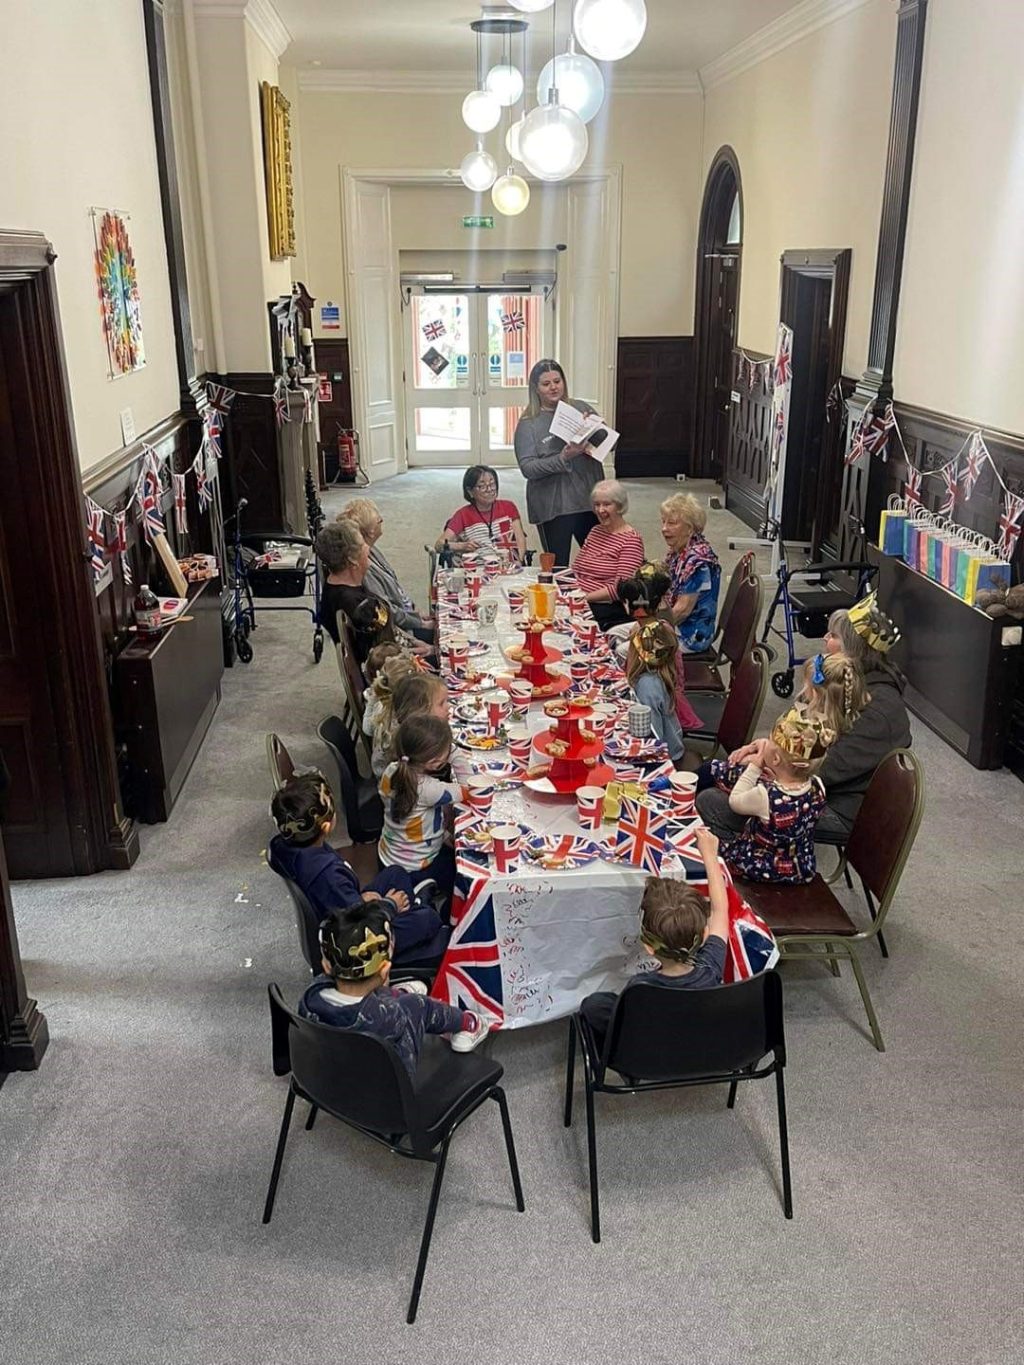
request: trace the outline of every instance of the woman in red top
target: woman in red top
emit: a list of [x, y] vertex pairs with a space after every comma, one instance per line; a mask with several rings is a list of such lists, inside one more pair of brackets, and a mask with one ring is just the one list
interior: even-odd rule
[[508, 551], [521, 561], [525, 555], [525, 537], [518, 508], [512, 501], [498, 498], [498, 475], [492, 467], [477, 465], [467, 469], [463, 479], [463, 493], [468, 505], [455, 512], [449, 519], [435, 546], [439, 551], [447, 543], [449, 550], [458, 553], [477, 551]]
[[615, 480], [603, 480], [594, 485], [591, 496], [592, 509], [599, 523], [590, 531], [572, 566], [577, 583], [586, 595], [596, 621], [605, 629], [628, 620], [627, 614], [617, 595], [617, 585], [620, 579], [631, 578], [645, 560], [643, 540], [639, 533], [626, 523], [623, 515], [628, 508], [628, 496], [623, 485]]

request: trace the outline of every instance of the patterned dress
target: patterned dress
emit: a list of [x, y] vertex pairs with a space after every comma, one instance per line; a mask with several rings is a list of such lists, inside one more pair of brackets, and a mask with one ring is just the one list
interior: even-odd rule
[[690, 614], [677, 625], [680, 647], [684, 653], [699, 653], [708, 648], [714, 635], [721, 578], [721, 570], [715, 553], [703, 534], [694, 532], [686, 547], [669, 555], [666, 562], [671, 581], [668, 603], [673, 604], [679, 596], [696, 595], [696, 600]]
[[[815, 877], [814, 829], [826, 803], [825, 789], [819, 779], [814, 777], [807, 788], [798, 793], [789, 792], [772, 782], [765, 782], [769, 807], [769, 818], [766, 822], [755, 816], [750, 818], [741, 832], [722, 842], [721, 855], [733, 873], [748, 880], [784, 884], [805, 884]], [[730, 765], [724, 760], [713, 760], [710, 771], [719, 789], [730, 792], [744, 770], [741, 765]]]

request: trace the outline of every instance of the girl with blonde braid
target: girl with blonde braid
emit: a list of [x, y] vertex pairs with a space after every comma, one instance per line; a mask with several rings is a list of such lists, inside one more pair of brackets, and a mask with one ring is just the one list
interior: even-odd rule
[[851, 658], [842, 652], [830, 654], [820, 653], [806, 661], [803, 670], [803, 686], [796, 699], [797, 706], [810, 715], [820, 717], [837, 737], [849, 732], [871, 698], [859, 669]]
[[[394, 713], [394, 689], [401, 680], [418, 672], [414, 663], [408, 655], [398, 652], [394, 656], [386, 657], [381, 664], [371, 687], [367, 689], [363, 723], [364, 732], [372, 737], [371, 767], [374, 777], [379, 780], [390, 759], [394, 733], [397, 724]], [[374, 649], [387, 649], [385, 644]]]

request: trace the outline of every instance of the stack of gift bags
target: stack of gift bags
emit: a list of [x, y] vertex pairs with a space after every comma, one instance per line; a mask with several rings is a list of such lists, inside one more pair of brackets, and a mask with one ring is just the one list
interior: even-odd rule
[[1010, 565], [999, 553], [993, 541], [940, 515], [893, 495], [881, 516], [879, 532], [879, 546], [883, 553], [901, 559], [910, 567], [946, 588], [973, 606], [980, 591], [1008, 586], [1012, 582]]

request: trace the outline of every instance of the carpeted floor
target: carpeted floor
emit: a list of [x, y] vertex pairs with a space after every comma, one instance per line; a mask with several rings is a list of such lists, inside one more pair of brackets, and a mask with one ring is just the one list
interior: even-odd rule
[[[314, 726], [338, 701], [334, 659], [311, 664], [308, 617], [277, 612], [261, 616], [252, 664], [225, 675], [223, 701], [171, 821], [142, 829], [142, 855], [132, 873], [16, 886], [15, 907], [29, 987], [48, 1016], [52, 1042], [40, 1073], [10, 1077], [0, 1092], [0, 1141], [9, 1178], [0, 1198], [0, 1359], [82, 1365], [303, 1360], [458, 1362], [823, 1362], [1008, 1363], [1024, 1357], [1020, 1292], [1021, 960], [1017, 955], [1024, 787], [1008, 773], [977, 773], [919, 724], [914, 740], [927, 772], [927, 814], [887, 931], [891, 960], [869, 951], [865, 966], [889, 1049], [873, 1050], [852, 976], [785, 967], [795, 1220], [781, 1217], [772, 1087], [749, 1087], [730, 1114], [723, 1090], [599, 1102], [604, 1244], [589, 1242], [584, 1128], [560, 1126], [565, 1024], [497, 1037], [489, 1046], [504, 1066], [528, 1209], [515, 1214], [493, 1106], [471, 1119], [454, 1141], [417, 1325], [403, 1324], [430, 1172], [398, 1161], [323, 1118], [311, 1134], [294, 1127], [272, 1225], [259, 1223], [286, 1086], [271, 1075], [266, 982], [297, 996], [304, 980], [286, 894], [260, 858], [268, 833], [265, 731], [277, 729], [301, 762], [320, 761]], [[419, 471], [374, 490], [387, 522], [383, 544], [416, 596], [424, 590], [423, 546], [458, 500], [459, 471]], [[633, 522], [656, 546], [658, 501], [676, 486], [655, 480], [630, 486]], [[709, 533], [729, 564], [725, 537], [746, 532], [728, 513], [712, 513]], [[521, 500], [521, 480], [509, 474], [502, 490]]]

